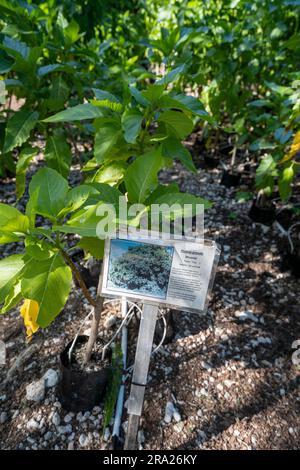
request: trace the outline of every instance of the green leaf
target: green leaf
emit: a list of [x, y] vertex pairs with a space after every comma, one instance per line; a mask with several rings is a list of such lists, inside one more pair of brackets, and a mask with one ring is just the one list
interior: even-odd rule
[[105, 183], [113, 186], [117, 186], [123, 181], [126, 170], [127, 165], [123, 162], [119, 162], [115, 161], [101, 167], [96, 173], [93, 178], [92, 182]]
[[98, 194], [98, 191], [94, 188], [92, 186], [83, 184], [79, 186], [75, 187], [68, 191], [65, 202], [65, 207], [59, 212], [58, 216], [61, 217], [69, 213], [77, 210], [84, 205], [85, 202], [87, 201], [91, 194]]
[[197, 171], [190, 153], [181, 143], [181, 142], [173, 137], [169, 137], [162, 142], [162, 155], [167, 157], [180, 160], [183, 165], [191, 172], [196, 173]]
[[38, 198], [38, 194], [39, 190], [37, 188], [30, 196], [30, 197], [27, 203], [25, 213], [29, 220], [29, 226], [31, 230], [34, 229], [35, 225], [36, 214], [37, 214], [36, 210]]
[[37, 153], [38, 149], [28, 146], [26, 146], [21, 150], [16, 167], [16, 194], [18, 199], [21, 198], [25, 191], [26, 175], [27, 169], [32, 159]]
[[282, 144], [286, 144], [289, 140], [293, 134], [293, 131], [291, 130], [286, 131], [284, 127], [280, 127], [278, 128], [277, 128], [274, 134], [275, 139], [280, 143]]
[[0, 303], [3, 303], [6, 297], [9, 293], [17, 279], [22, 270], [24, 266], [23, 255], [21, 254], [15, 254], [17, 255], [12, 255], [0, 260]]
[[78, 244], [76, 246], [83, 249], [85, 251], [86, 251], [92, 256], [97, 259], [103, 259], [104, 253], [104, 240], [100, 239], [96, 237], [82, 237]]
[[29, 227], [29, 221], [28, 217], [24, 215], [19, 211], [15, 208], [2, 203], [0, 203], [0, 243], [8, 243], [20, 240], [19, 239], [19, 236], [26, 233]]
[[64, 233], [74, 233], [79, 235], [82, 237], [97, 237], [96, 230], [97, 226], [101, 219], [101, 217], [96, 214], [97, 208], [101, 205], [106, 203], [100, 203], [85, 207], [74, 214], [65, 225], [61, 226], [54, 226], [53, 229], [58, 230]]
[[55, 72], [61, 71], [68, 70], [68, 66], [67, 66], [63, 64], [58, 64], [50, 64], [43, 66], [39, 67], [37, 70], [37, 75], [40, 77], [42, 77], [50, 73]]
[[131, 95], [133, 96], [137, 103], [138, 103], [144, 107], [146, 107], [150, 105], [150, 101], [144, 97], [140, 91], [137, 88], [133, 87], [129, 87]]
[[267, 108], [273, 107], [273, 103], [269, 100], [265, 99], [257, 99], [259, 100], [255, 100], [248, 103], [248, 106], [253, 107], [269, 107]]
[[183, 112], [170, 110], [165, 110], [159, 117], [157, 121], [165, 123], [168, 129], [172, 129], [175, 134], [181, 139], [184, 139], [187, 135], [191, 133], [193, 129], [193, 121], [184, 114]]
[[157, 199], [166, 194], [179, 192], [179, 188], [177, 183], [170, 183], [172, 184], [164, 185], [158, 185], [150, 195], [144, 203], [148, 206], [156, 202]]
[[236, 193], [235, 198], [239, 203], [242, 203], [249, 200], [253, 199], [253, 193], [244, 191], [240, 191]]
[[110, 184], [95, 182], [86, 183], [86, 184], [91, 187], [95, 190], [97, 191], [97, 201], [99, 201], [108, 202], [112, 204], [117, 205], [119, 204], [119, 198], [123, 196], [123, 194], [115, 187], [108, 185]]
[[214, 118], [205, 110], [204, 106], [201, 101], [193, 96], [182, 94], [178, 94], [173, 96], [165, 95], [162, 96], [160, 102], [159, 102], [162, 107], [164, 106], [183, 110], [188, 111], [199, 117], [204, 120], [212, 124], [216, 124]]
[[149, 87], [145, 90], [141, 91], [142, 96], [151, 103], [153, 103], [153, 104], [157, 102], [161, 96], [165, 88], [165, 85], [159, 84], [155, 84], [148, 86]]
[[273, 143], [269, 142], [264, 138], [260, 138], [262, 139], [258, 139], [252, 143], [249, 147], [250, 150], [252, 151], [256, 151], [268, 149], [272, 149], [276, 147], [277, 146]]
[[289, 166], [283, 169], [279, 176], [278, 183], [280, 196], [283, 201], [286, 201], [289, 197], [291, 193], [291, 187], [295, 173], [294, 170], [294, 162], [292, 162]]
[[3, 152], [5, 153], [10, 151], [16, 147], [22, 145], [29, 137], [31, 131], [35, 126], [37, 122], [39, 114], [36, 112], [32, 112], [28, 110], [24, 110], [22, 109], [14, 114], [8, 121], [7, 124]]
[[80, 35], [80, 27], [78, 23], [73, 19], [72, 19], [69, 24], [65, 27], [63, 32], [65, 38], [66, 46], [69, 47], [79, 39]]
[[93, 105], [101, 107], [106, 107], [116, 112], [120, 112], [122, 111], [123, 105], [121, 104], [119, 99], [110, 93], [106, 91], [99, 89], [95, 89], [94, 87], [93, 91], [96, 99], [91, 101]]
[[97, 100], [102, 101], [108, 100], [115, 103], [120, 103], [120, 101], [117, 97], [110, 93], [106, 91], [101, 89], [94, 88], [91, 90], [93, 90], [95, 97]]
[[43, 122], [62, 122], [67, 121], [67, 122], [84, 120], [93, 119], [103, 116], [103, 112], [100, 108], [89, 103], [80, 104], [62, 111], [58, 112], [58, 113], [43, 120]]
[[53, 135], [48, 135], [45, 151], [44, 155], [48, 165], [51, 168], [58, 171], [64, 178], [67, 178], [69, 174], [72, 157], [71, 150], [67, 142], [63, 129], [56, 129], [53, 131]]
[[9, 59], [4, 52], [0, 50], [0, 74], [4, 74], [8, 73], [11, 69], [13, 65], [13, 59]]
[[[181, 217], [187, 215], [191, 215], [187, 208], [185, 212], [184, 204], [192, 205], [192, 214], [195, 215], [198, 213], [201, 213], [202, 209], [201, 210], [200, 206], [198, 210], [197, 205], [203, 205], [204, 209], [208, 209], [212, 206], [211, 202], [207, 200], [189, 193], [184, 193], [176, 192], [174, 193], [167, 193], [157, 198], [155, 202], [157, 204], [166, 204], [169, 206], [178, 205], [178, 210], [175, 210], [173, 215], [171, 212], [171, 218]], [[180, 210], [179, 205], [181, 208]]]
[[119, 113], [122, 111], [123, 107], [124, 106], [120, 103], [113, 102], [109, 100], [100, 100], [102, 101], [96, 100], [92, 100], [90, 101], [94, 106], [108, 108], [113, 111]]
[[26, 60], [27, 59], [29, 55], [30, 49], [25, 43], [12, 38], [7, 36], [5, 36], [3, 42], [3, 47], [6, 52], [11, 56], [15, 58], [19, 58], [19, 57]]
[[294, 51], [299, 51], [300, 45], [300, 34], [293, 34], [295, 35], [291, 36], [288, 40], [283, 43], [283, 47], [285, 47]]
[[6, 88], [4, 80], [0, 80], [0, 103], [1, 105], [5, 104], [6, 100]]
[[267, 155], [262, 158], [256, 171], [255, 184], [258, 189], [265, 189], [271, 191], [273, 187], [274, 183], [274, 178], [277, 174], [276, 163], [272, 156], [273, 155]]
[[47, 259], [52, 256], [53, 256], [54, 252], [53, 251], [54, 246], [48, 242], [42, 239], [32, 236], [27, 236], [25, 242], [25, 251], [27, 256], [36, 260], [43, 260]]
[[181, 65], [168, 72], [166, 75], [159, 80], [158, 79], [157, 84], [166, 85], [176, 80], [182, 75], [185, 70], [185, 64], [181, 64]]
[[51, 84], [49, 98], [46, 99], [45, 102], [49, 111], [57, 111], [63, 107], [68, 97], [69, 93], [69, 87], [63, 79], [61, 75], [57, 76], [59, 77], [55, 77]]
[[121, 133], [121, 127], [119, 121], [112, 119], [105, 118], [97, 120], [97, 125], [98, 129], [95, 135], [94, 154], [97, 162], [100, 163], [104, 162], [106, 158], [110, 153], [112, 149], [116, 143]]
[[14, 307], [20, 302], [22, 298], [21, 289], [21, 282], [19, 281], [14, 285], [12, 286], [9, 292], [6, 297], [3, 305], [0, 311], [3, 314], [7, 312]]
[[56, 171], [49, 168], [42, 168], [33, 176], [29, 186], [29, 191], [30, 199], [35, 194], [36, 199], [35, 206], [36, 213], [47, 217], [51, 220], [55, 219], [60, 211], [64, 208], [66, 198], [68, 190], [68, 182]]
[[125, 175], [125, 183], [128, 194], [129, 201], [141, 203], [145, 201], [149, 195], [157, 185], [158, 179], [157, 175], [162, 166], [163, 160], [162, 161], [161, 148], [155, 149], [137, 158], [128, 168]]
[[56, 252], [51, 258], [44, 260], [31, 260], [26, 267], [22, 276], [21, 287], [22, 294], [25, 298], [35, 300], [39, 305], [39, 311], [37, 321], [38, 325], [44, 328], [48, 326], [62, 310], [67, 300], [72, 284], [72, 276], [71, 269], [65, 263], [60, 253]]
[[122, 121], [122, 126], [124, 133], [124, 135], [126, 142], [131, 143], [135, 143], [141, 128], [141, 123], [142, 125], [143, 118], [142, 114], [138, 112], [139, 111], [132, 109], [128, 109], [130, 110], [127, 110], [123, 113], [121, 123]]

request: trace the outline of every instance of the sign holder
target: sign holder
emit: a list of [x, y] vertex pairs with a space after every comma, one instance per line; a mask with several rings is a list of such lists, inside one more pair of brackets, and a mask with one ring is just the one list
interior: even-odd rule
[[135, 359], [133, 374], [132, 378], [131, 387], [127, 410], [129, 415], [128, 420], [128, 425], [124, 448], [126, 450], [134, 450], [137, 446], [137, 438], [138, 428], [143, 406], [145, 390], [147, 383], [147, 379], [155, 328], [158, 311], [158, 306], [145, 302], [143, 305], [143, 309], [140, 324]]
[[[214, 241], [186, 237], [179, 240], [172, 238], [149, 237], [148, 233], [129, 233], [119, 233], [118, 237], [106, 240], [104, 254], [101, 294], [106, 297], [132, 299], [143, 303], [129, 398], [127, 402], [128, 424], [124, 448], [126, 450], [135, 450], [137, 446], [137, 436], [140, 418], [142, 412], [154, 334], [159, 307], [168, 307], [193, 312], [204, 313], [207, 307], [208, 298], [211, 291], [220, 251]], [[120, 426], [121, 414], [121, 401], [124, 394], [124, 387], [121, 387], [116, 416], [116, 428]]]

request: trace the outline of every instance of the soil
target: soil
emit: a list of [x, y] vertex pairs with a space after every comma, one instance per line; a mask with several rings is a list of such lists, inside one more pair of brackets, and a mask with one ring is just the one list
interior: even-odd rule
[[84, 361], [84, 357], [86, 348], [86, 344], [79, 344], [74, 347], [72, 354], [71, 369], [78, 372], [95, 372], [100, 370], [110, 365], [110, 361], [107, 357], [102, 361], [102, 351], [105, 344], [103, 340], [99, 338], [94, 346], [93, 351], [90, 362], [85, 366], [83, 365]]
[[[140, 449], [299, 449], [300, 420], [299, 367], [292, 360], [294, 342], [300, 339], [299, 304], [299, 281], [289, 271], [282, 271], [282, 255], [288, 247], [286, 238], [274, 224], [268, 227], [251, 221], [248, 215], [252, 201], [236, 202], [235, 192], [248, 190], [247, 184], [236, 189], [219, 185], [222, 169], [199, 169], [193, 177], [179, 163], [160, 174], [161, 181], [177, 181], [181, 189], [209, 199], [215, 203], [205, 214], [205, 237], [214, 239], [220, 244], [222, 251], [209, 306], [205, 315], [198, 315], [182, 312], [173, 313], [173, 339], [156, 353], [151, 362], [139, 437]], [[68, 413], [62, 410], [57, 397], [57, 387], [47, 388], [44, 400], [36, 403], [26, 400], [26, 386], [33, 381], [40, 379], [49, 368], [58, 370], [58, 355], [77, 332], [82, 321], [90, 309], [78, 288], [74, 288], [63, 311], [49, 328], [36, 334], [36, 340], [42, 338], [43, 345], [14, 376], [11, 382], [0, 391], [0, 414], [3, 418], [0, 430], [2, 449], [104, 449], [110, 446], [110, 431], [102, 429], [103, 415], [103, 403], [86, 413]], [[19, 311], [15, 309], [0, 318], [1, 333], [10, 332], [10, 337], [6, 340], [7, 364], [0, 367], [1, 381], [6, 378], [8, 369], [26, 346], [25, 334], [18, 327]], [[115, 304], [107, 304], [101, 323], [99, 338], [107, 342], [120, 323], [120, 313]], [[14, 203], [14, 180], [6, 180], [2, 186], [0, 195], [2, 202]], [[129, 336], [130, 347], [129, 366], [132, 362], [138, 323], [136, 318], [132, 323]], [[168, 423], [164, 420], [166, 405], [171, 400], [180, 416]], [[19, 243], [2, 247], [2, 256], [22, 251]], [[112, 314], [119, 318], [114, 326], [105, 328], [104, 324]], [[74, 167], [73, 178], [78, 181], [78, 168]], [[123, 429], [127, 429], [127, 417], [124, 411]], [[96, 284], [89, 289], [93, 296], [96, 291]], [[86, 267], [85, 261], [81, 259], [80, 264]], [[83, 329], [91, 326], [88, 321]]]

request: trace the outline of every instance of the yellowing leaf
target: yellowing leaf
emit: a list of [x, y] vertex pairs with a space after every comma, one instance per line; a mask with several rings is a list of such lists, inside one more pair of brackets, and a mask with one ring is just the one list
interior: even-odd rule
[[39, 304], [35, 300], [29, 299], [25, 299], [24, 303], [23, 304], [20, 309], [20, 313], [24, 320], [24, 322], [26, 329], [27, 337], [29, 338], [39, 329], [39, 325], [36, 323], [39, 311]]
[[298, 153], [300, 150], [300, 131], [299, 131], [295, 134], [293, 142], [289, 151], [283, 158], [280, 162], [281, 163], [283, 163], [289, 160], [294, 157], [294, 155]]

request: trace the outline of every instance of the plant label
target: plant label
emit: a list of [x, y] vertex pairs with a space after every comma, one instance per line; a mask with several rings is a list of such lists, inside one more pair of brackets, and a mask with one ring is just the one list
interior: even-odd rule
[[184, 310], [198, 312], [205, 311], [208, 294], [211, 288], [219, 254], [219, 249], [214, 241], [167, 240], [158, 238], [151, 239], [143, 237], [123, 236], [113, 239], [108, 239], [106, 242], [104, 258], [102, 288], [102, 294], [107, 296], [131, 298]]

